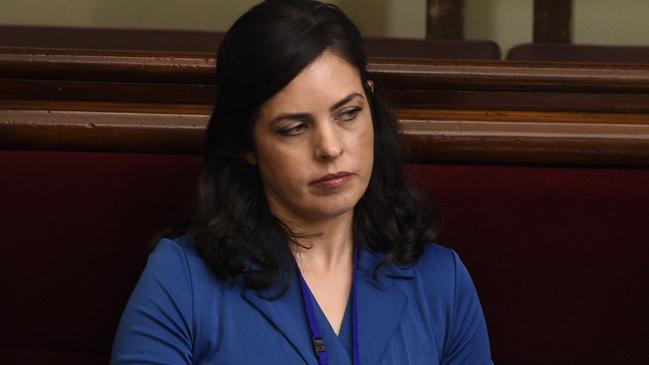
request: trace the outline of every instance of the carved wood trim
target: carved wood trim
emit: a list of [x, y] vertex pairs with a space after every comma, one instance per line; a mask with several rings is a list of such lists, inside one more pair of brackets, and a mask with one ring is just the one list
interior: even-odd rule
[[[649, 115], [624, 115], [620, 114], [582, 115], [571, 113], [557, 113], [432, 110], [396, 110], [402, 124], [402, 144], [407, 160], [413, 162], [478, 162], [649, 166]], [[0, 110], [1, 129], [0, 144], [9, 149], [174, 153], [202, 153], [203, 135], [209, 114], [62, 111]]]
[[[388, 89], [408, 89], [429, 90], [453, 88], [458, 89], [541, 91], [605, 92], [628, 92], [637, 91], [646, 92], [649, 85], [649, 65], [557, 63], [539, 63], [488, 61], [454, 61], [411, 59], [375, 58], [368, 63], [368, 70], [385, 81]], [[0, 79], [99, 81], [118, 83], [152, 83], [213, 85], [215, 58], [207, 54], [191, 53], [182, 54], [100, 51], [30, 49], [0, 49]]]
[[[532, 64], [503, 62], [452, 62], [375, 59], [370, 62], [369, 69], [391, 98], [403, 126], [402, 141], [408, 161], [419, 162], [431, 161], [649, 166], [649, 66], [629, 65]], [[198, 153], [203, 149], [202, 136], [210, 111], [215, 88], [212, 81], [214, 59], [201, 54], [147, 54], [28, 50], [1, 50], [0, 55], [0, 146], [4, 149], [26, 149], [177, 153]]]

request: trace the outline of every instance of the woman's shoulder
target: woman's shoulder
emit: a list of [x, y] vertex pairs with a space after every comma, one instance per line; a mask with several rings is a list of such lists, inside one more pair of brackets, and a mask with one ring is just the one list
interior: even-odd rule
[[199, 260], [200, 256], [194, 247], [192, 242], [192, 238], [188, 235], [184, 235], [170, 238], [162, 238], [157, 242], [149, 256], [149, 264], [154, 263], [158, 263], [162, 264], [170, 270], [185, 270], [190, 266], [196, 265]]
[[452, 296], [459, 289], [469, 288], [473, 286], [471, 277], [466, 267], [456, 252], [452, 249], [448, 248], [436, 243], [430, 243], [426, 245], [423, 253], [413, 266], [417, 277], [424, 282], [424, 288], [433, 288], [438, 294], [440, 288], [446, 288], [445, 292]]
[[190, 235], [186, 234], [186, 235], [171, 237], [166, 237], [159, 239], [150, 255], [150, 258], [165, 260], [176, 260], [185, 261], [194, 260], [195, 257], [200, 257], [193, 244], [193, 241]]
[[222, 285], [222, 281], [217, 278], [209, 266], [196, 249], [192, 239], [190, 235], [176, 236], [178, 237], [163, 238], [157, 243], [150, 255], [148, 261], [147, 266], [168, 278], [174, 278], [177, 280], [182, 277], [186, 277], [186, 282], [190, 287]]
[[454, 250], [433, 242], [425, 244], [422, 254], [413, 262], [402, 266], [394, 261], [389, 262], [384, 266], [379, 265], [385, 258], [385, 254], [372, 251], [366, 251], [369, 253], [360, 255], [360, 261], [361, 267], [378, 268], [390, 277], [413, 278], [423, 283], [419, 287], [435, 296], [444, 295], [448, 296], [452, 294], [454, 288], [457, 280], [470, 280], [466, 268]]
[[[214, 307], [222, 298], [222, 292], [218, 289], [226, 287], [210, 271], [208, 266], [195, 249], [189, 236], [160, 239], [150, 254], [145, 267], [133, 291], [124, 311], [115, 339], [111, 364], [131, 363], [135, 359], [143, 359], [137, 363], [149, 363], [154, 360], [146, 356], [155, 356], [155, 350], [165, 354], [164, 361], [171, 363], [189, 363], [191, 358], [191, 349], [197, 343], [195, 339], [204, 338], [203, 334], [211, 329], [203, 323], [216, 323], [217, 319], [213, 311], [204, 309]], [[143, 352], [143, 349], [156, 349], [152, 352]]]
[[444, 357], [448, 359], [455, 358], [463, 358], [470, 363], [491, 364], [488, 339], [486, 325], [478, 295], [468, 270], [455, 251], [437, 244], [432, 243], [427, 245], [423, 254], [415, 265], [416, 275], [423, 283], [419, 285], [431, 307], [440, 309], [433, 316], [437, 315], [439, 323], [444, 323], [446, 330], [446, 337], [444, 341]]
[[415, 270], [425, 275], [436, 275], [453, 273], [459, 260], [459, 258], [455, 251], [436, 243], [431, 242], [424, 246], [424, 251], [414, 265]]

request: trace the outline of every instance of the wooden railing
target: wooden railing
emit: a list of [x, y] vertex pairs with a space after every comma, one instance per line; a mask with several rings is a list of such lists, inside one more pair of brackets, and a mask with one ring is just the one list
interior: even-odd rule
[[[487, 61], [435, 61], [396, 59], [370, 59], [369, 69], [388, 95], [402, 124], [403, 143], [408, 159], [414, 162], [476, 162], [613, 166], [649, 166], [649, 65], [546, 64]], [[210, 112], [215, 89], [213, 77], [216, 62], [212, 55], [200, 53], [156, 53], [31, 49], [0, 49], [0, 149], [177, 153], [201, 153], [203, 146], [203, 134]]]

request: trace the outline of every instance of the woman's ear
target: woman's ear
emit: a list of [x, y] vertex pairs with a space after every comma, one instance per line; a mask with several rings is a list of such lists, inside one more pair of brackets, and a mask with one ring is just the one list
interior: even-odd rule
[[252, 151], [248, 151], [250, 152], [246, 152], [243, 156], [246, 161], [250, 164], [253, 165], [257, 165], [257, 159], [256, 154]]

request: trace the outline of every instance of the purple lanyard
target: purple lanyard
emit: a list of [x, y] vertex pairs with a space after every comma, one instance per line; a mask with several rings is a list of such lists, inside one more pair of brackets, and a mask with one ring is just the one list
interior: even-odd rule
[[[315, 316], [312, 299], [308, 292], [306, 283], [298, 268], [303, 299], [311, 333], [313, 346], [320, 365], [328, 365], [329, 361], [324, 340]], [[354, 253], [353, 278], [351, 295], [352, 307], [352, 327], [353, 365], [360, 365], [358, 346], [358, 321], [356, 294], [356, 284], [357, 280], [356, 267], [358, 252], [355, 248]]]

